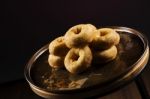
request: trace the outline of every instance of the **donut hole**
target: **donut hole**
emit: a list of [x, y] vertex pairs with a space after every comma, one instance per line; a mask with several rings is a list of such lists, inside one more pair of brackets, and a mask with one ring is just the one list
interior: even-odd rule
[[104, 36], [108, 34], [108, 32], [106, 31], [100, 31], [100, 36]]
[[57, 43], [58, 41], [59, 43], [64, 41], [62, 40], [64, 39], [57, 39]]
[[75, 29], [72, 31], [76, 34], [79, 34], [81, 31], [81, 27], [79, 27]]
[[72, 62], [75, 61], [77, 61], [79, 58], [80, 57], [79, 54], [75, 53], [73, 53], [73, 55], [71, 57]]

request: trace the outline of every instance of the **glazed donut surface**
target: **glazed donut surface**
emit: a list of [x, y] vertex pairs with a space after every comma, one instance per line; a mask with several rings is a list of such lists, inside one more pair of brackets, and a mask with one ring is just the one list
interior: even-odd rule
[[48, 60], [49, 65], [53, 68], [59, 69], [57, 68], [63, 68], [64, 66], [64, 57], [57, 56], [53, 55], [49, 55]]
[[120, 39], [120, 35], [113, 29], [109, 28], [104, 28], [96, 29], [96, 27], [94, 25], [90, 24], [80, 24], [72, 27], [66, 32], [64, 36], [61, 36], [53, 40], [49, 45], [49, 50], [50, 56], [49, 54], [48, 61], [49, 65], [53, 68], [60, 68], [65, 67], [67, 71], [68, 71], [73, 74], [77, 74], [82, 72], [86, 70], [91, 66], [95, 64], [103, 64], [111, 61], [115, 59], [117, 55], [117, 50], [116, 45], [119, 44]]
[[102, 50], [98, 51], [94, 51], [93, 54], [93, 63], [100, 64], [108, 62], [116, 58], [117, 54], [117, 50], [116, 46], [113, 46], [108, 49], [104, 50], [100, 51]]
[[68, 53], [65, 58], [65, 59], [64, 63], [66, 68], [69, 72], [75, 74], [73, 73], [78, 73], [82, 72], [87, 69], [87, 68], [91, 66], [92, 58], [92, 53], [89, 47], [87, 46], [83, 47], [85, 48], [72, 48]]
[[49, 50], [50, 54], [56, 55], [59, 56], [65, 56], [69, 50], [69, 49], [66, 45], [64, 41], [64, 37], [62, 36], [60, 37], [59, 37], [53, 40], [49, 45]]
[[93, 40], [93, 33], [96, 29], [96, 27], [90, 24], [82, 24], [74, 26], [67, 31], [65, 35], [65, 41], [66, 45], [70, 48], [84, 46]]
[[120, 37], [118, 33], [114, 30], [110, 28], [100, 28], [102, 29], [98, 29], [95, 33], [95, 36], [91, 44], [91, 46], [95, 49], [101, 50], [100, 49], [102, 50], [107, 49], [112, 46], [115, 45], [117, 45], [119, 43], [120, 39]]

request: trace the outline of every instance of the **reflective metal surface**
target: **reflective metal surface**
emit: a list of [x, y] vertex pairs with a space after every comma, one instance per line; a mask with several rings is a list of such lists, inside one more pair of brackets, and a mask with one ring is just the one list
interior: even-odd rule
[[[93, 66], [86, 72], [79, 75], [76, 75], [75, 78], [86, 78], [88, 79], [86, 83], [80, 88], [76, 88], [58, 89], [48, 89], [47, 86], [43, 85], [44, 79], [42, 79], [43, 75], [45, 75], [50, 76], [52, 72], [51, 73], [52, 70], [50, 66], [49, 66], [47, 62], [48, 54], [48, 45], [46, 45], [34, 54], [30, 60], [25, 68], [25, 77], [33, 91], [40, 96], [47, 98], [57, 99], [60, 98], [65, 98], [71, 99], [69, 98], [75, 99], [91, 97], [99, 95], [101, 96], [110, 92], [124, 85], [130, 81], [138, 75], [143, 69], [146, 65], [148, 61], [149, 55], [149, 49], [148, 42], [145, 36], [139, 32], [133, 29], [125, 27], [110, 27], [116, 30], [120, 35], [121, 39], [119, 45], [117, 46], [118, 50], [118, 54], [116, 59], [111, 62], [102, 65], [96, 64], [92, 64]], [[67, 81], [72, 75], [65, 70], [59, 72], [67, 75], [68, 78], [65, 78]]]

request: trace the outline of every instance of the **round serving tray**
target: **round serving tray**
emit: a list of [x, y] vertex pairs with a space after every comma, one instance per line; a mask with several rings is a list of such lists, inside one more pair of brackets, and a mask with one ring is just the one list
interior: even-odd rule
[[[49, 55], [48, 48], [48, 44], [43, 47], [34, 54], [31, 58], [26, 66], [24, 71], [25, 77], [29, 84], [32, 90], [38, 95], [45, 98], [56, 99], [63, 99], [61, 98], [68, 99], [80, 99], [104, 95], [112, 91], [121, 87], [126, 84], [130, 81], [134, 79], [144, 68], [146, 65], [148, 61], [149, 55], [149, 48], [147, 38], [141, 33], [136, 30], [129, 28], [125, 27], [111, 26], [111, 28], [115, 29], [119, 34], [121, 38], [120, 41], [119, 45], [117, 46], [118, 52], [117, 58], [114, 60], [106, 64], [92, 64], [94, 68], [88, 69], [90, 70], [86, 72], [75, 77], [83, 77], [88, 78], [88, 83], [84, 84], [83, 87], [77, 88], [56, 89], [52, 89], [50, 90], [43, 86], [42, 87], [42, 83], [43, 79], [41, 78], [46, 72], [48, 73], [52, 70], [50, 66], [48, 66], [47, 60]], [[69, 76], [72, 74], [67, 73], [63, 73]], [[65, 69], [64, 72], [68, 72]]]

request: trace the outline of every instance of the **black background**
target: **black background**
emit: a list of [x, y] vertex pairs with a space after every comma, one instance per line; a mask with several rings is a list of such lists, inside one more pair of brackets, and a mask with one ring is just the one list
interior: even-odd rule
[[24, 67], [29, 59], [32, 55], [34, 53], [40, 48], [44, 45], [48, 43], [53, 39], [58, 36], [63, 35], [67, 30], [69, 28], [74, 25], [82, 23], [91, 23], [97, 27], [106, 26], [124, 26], [136, 29], [147, 35], [148, 39], [150, 36], [149, 32], [150, 32], [149, 28], [150, 24], [149, 20], [150, 16], [149, 6], [148, 0], [5, 0], [2, 6], [4, 10], [0, 13], [1, 17], [0, 41], [0, 79], [1, 83], [7, 81], [23, 78], [23, 71]]

